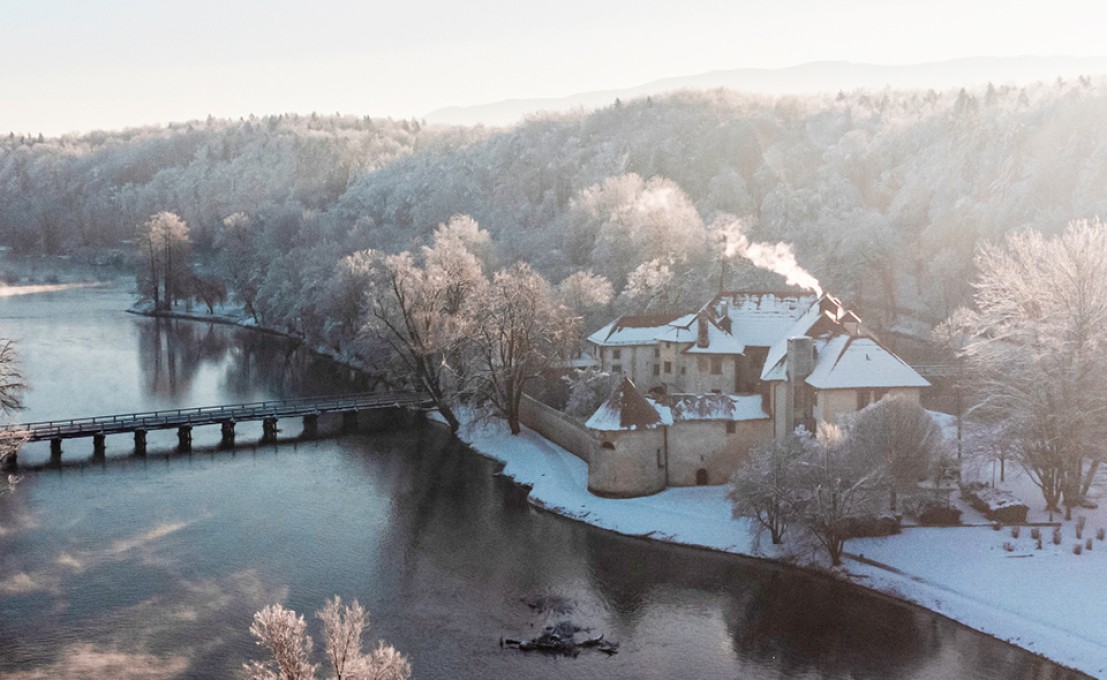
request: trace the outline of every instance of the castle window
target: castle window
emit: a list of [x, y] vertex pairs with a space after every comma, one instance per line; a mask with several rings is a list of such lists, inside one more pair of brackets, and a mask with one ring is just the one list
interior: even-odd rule
[[871, 394], [870, 390], [860, 389], [857, 392], [857, 410], [860, 410], [866, 407], [871, 401]]
[[722, 371], [722, 361], [721, 357], [711, 357], [711, 373], [714, 375], [721, 375]]
[[654, 358], [659, 358], [660, 356], [660, 349], [658, 348], [654, 348], [653, 353]]
[[612, 358], [613, 360], [617, 360], [621, 359], [621, 350], [619, 349], [614, 349], [612, 352]]
[[655, 363], [653, 366], [653, 375], [655, 376], [659, 376], [660, 374], [660, 368], [661, 368], [660, 364]]
[[728, 421], [726, 424], [726, 434], [736, 434], [736, 424], [732, 421]]
[[664, 364], [664, 371], [667, 375], [672, 373], [672, 363], [669, 361], [665, 361]]
[[621, 373], [622, 371], [622, 365], [620, 364], [613, 364], [611, 369], [613, 373]]

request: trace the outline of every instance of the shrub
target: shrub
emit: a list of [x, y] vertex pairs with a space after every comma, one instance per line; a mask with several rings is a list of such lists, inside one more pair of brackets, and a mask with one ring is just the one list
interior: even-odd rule
[[1105, 529], [1101, 527], [1096, 530], [1096, 539], [1102, 541], [1104, 540], [1105, 536]]
[[1039, 527], [1031, 527], [1030, 537], [1034, 540], [1041, 541], [1041, 531]]
[[1060, 527], [1054, 527], [1052, 534], [1052, 541], [1054, 545], [1060, 545], [1062, 540], [1061, 531]]
[[1025, 522], [1029, 508], [1007, 491], [982, 486], [979, 482], [961, 485], [961, 495], [974, 508], [992, 520], [1008, 524]]
[[1011, 529], [1011, 538], [1018, 539], [1020, 535], [1020, 526], [1012, 526]]
[[1013, 543], [1009, 542], [1005, 542], [1003, 545], [1004, 550], [1008, 552], [1013, 552], [1015, 548], [1014, 547]]
[[886, 514], [882, 515], [873, 515], [862, 517], [849, 517], [844, 520], [844, 533], [849, 538], [881, 537], [900, 533], [899, 520], [894, 516]]
[[1041, 550], [1043, 546], [1041, 537], [1039, 535], [1036, 540], [1035, 547], [1036, 550]]
[[960, 524], [961, 510], [936, 499], [920, 499], [911, 504], [911, 513], [917, 517], [919, 524], [926, 526], [947, 526]]
[[1093, 549], [1093, 539], [1089, 537], [1086, 541], [1085, 543], [1085, 547], [1088, 551]]
[[1086, 516], [1078, 516], [1075, 523], [1075, 532], [1077, 540], [1082, 539], [1083, 531], [1086, 525]]
[[1083, 551], [1083, 547], [1081, 543], [1076, 543], [1073, 547], [1073, 553], [1076, 555], [1081, 555]]

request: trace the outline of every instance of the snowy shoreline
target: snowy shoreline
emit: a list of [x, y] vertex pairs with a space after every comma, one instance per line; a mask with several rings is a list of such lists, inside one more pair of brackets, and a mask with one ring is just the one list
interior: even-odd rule
[[[1024, 568], [1034, 556], [1030, 551], [1009, 552], [1002, 544], [1011, 542], [1007, 532], [996, 532], [991, 526], [940, 528], [908, 528], [900, 535], [877, 539], [854, 539], [847, 543], [846, 568], [834, 572], [817, 564], [792, 562], [765, 539], [758, 541], [748, 520], [732, 518], [725, 486], [672, 488], [651, 496], [629, 499], [605, 499], [588, 493], [586, 463], [527, 428], [516, 437], [497, 424], [463, 427], [458, 436], [478, 454], [503, 464], [502, 474], [529, 489], [528, 500], [536, 508], [616, 533], [761, 560], [824, 575], [921, 608], [1011, 644], [1060, 665], [1096, 677], [1107, 677], [1107, 635], [1107, 608], [1098, 613], [1090, 601], [1104, 572], [1107, 545], [1082, 557], [1067, 555], [1069, 544], [1036, 554], [1047, 569], [1066, 559], [1082, 560], [1083, 573], [1066, 572], [1046, 581], [1042, 568]], [[1029, 531], [1022, 531], [1024, 544]]]
[[[1071, 542], [1040, 552], [1008, 551], [1004, 545], [1011, 542], [1006, 532], [996, 532], [981, 517], [980, 525], [949, 528], [911, 528], [897, 536], [875, 539], [853, 539], [847, 543], [846, 568], [832, 571], [818, 564], [790, 560], [765, 538], [758, 540], [748, 519], [733, 519], [725, 486], [671, 488], [650, 496], [628, 499], [600, 498], [587, 491], [587, 464], [528, 428], [514, 437], [502, 423], [463, 426], [457, 436], [477, 454], [503, 464], [502, 474], [529, 489], [528, 502], [536, 508], [613, 533], [761, 560], [826, 576], [937, 614], [1060, 665], [1096, 677], [1107, 678], [1107, 606], [1097, 611], [1091, 594], [1098, 591], [1100, 578], [1107, 573], [1107, 543], [1081, 557], [1066, 554]], [[258, 325], [243, 314], [224, 309], [214, 315], [176, 311], [156, 313], [136, 307], [127, 311], [140, 315], [227, 324], [302, 341], [287, 333]], [[356, 360], [304, 344], [306, 348], [360, 370]], [[1059, 574], [1049, 569], [1065, 559], [1071, 571]], [[1010, 567], [1027, 563], [1035, 556], [1043, 557], [1032, 568]], [[1056, 592], [1041, 592], [1047, 584], [1060, 584]], [[435, 411], [428, 419], [443, 424]], [[1040, 609], [1053, 606], [1053, 611], [1044, 615]], [[1107, 509], [1098, 515], [1107, 523]]]

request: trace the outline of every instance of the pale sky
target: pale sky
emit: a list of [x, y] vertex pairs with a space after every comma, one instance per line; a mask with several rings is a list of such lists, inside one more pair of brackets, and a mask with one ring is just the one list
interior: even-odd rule
[[494, 0], [400, 2], [309, 0], [0, 0], [0, 131], [48, 135], [204, 118], [310, 112], [420, 118], [439, 107], [488, 103], [511, 98], [558, 97], [586, 91], [630, 87], [658, 79], [724, 69], [786, 67], [814, 61], [837, 60], [884, 64], [907, 64], [976, 56], [1056, 55], [1091, 56], [1107, 54], [1107, 3], [1070, 0], [758, 0], [655, 2], [648, 0], [564, 0], [558, 3]]

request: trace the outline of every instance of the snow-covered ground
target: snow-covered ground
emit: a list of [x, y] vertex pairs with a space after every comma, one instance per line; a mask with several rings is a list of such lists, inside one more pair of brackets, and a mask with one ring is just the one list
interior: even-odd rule
[[[1083, 538], [1093, 537], [1093, 549], [1076, 556], [1074, 520], [1063, 523], [1061, 545], [1052, 544], [1052, 527], [1042, 527], [1042, 549], [1037, 549], [1029, 527], [1019, 527], [1019, 538], [1013, 538], [1010, 528], [994, 531], [979, 514], [957, 501], [966, 523], [984, 525], [947, 528], [906, 528], [901, 535], [877, 539], [854, 539], [846, 544], [850, 555], [840, 577], [918, 604], [984, 632], [1094, 676], [1107, 678], [1107, 605], [1100, 597], [1107, 578], [1107, 541], [1095, 540], [1096, 529], [1107, 526], [1107, 507], [1087, 511]], [[768, 540], [756, 541], [750, 520], [732, 518], [725, 487], [672, 488], [650, 497], [621, 500], [600, 498], [587, 492], [587, 464], [528, 429], [516, 437], [496, 423], [462, 429], [461, 437], [480, 453], [505, 464], [504, 474], [531, 488], [530, 501], [537, 506], [615, 532], [756, 557], [782, 558]], [[1037, 492], [1009, 462], [1006, 482], [997, 485], [1011, 490], [1031, 505], [1030, 521], [1046, 521]], [[990, 475], [990, 463], [975, 472]]]

